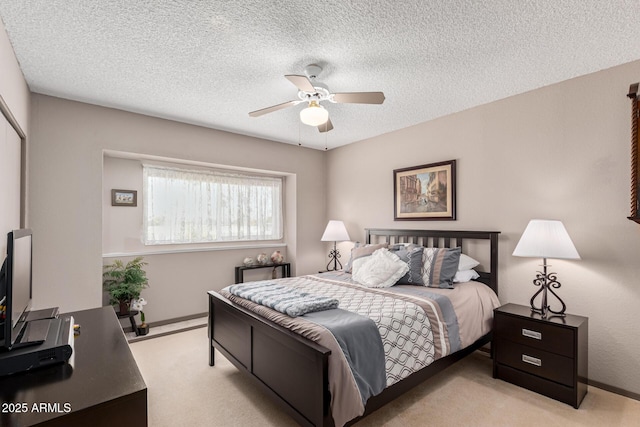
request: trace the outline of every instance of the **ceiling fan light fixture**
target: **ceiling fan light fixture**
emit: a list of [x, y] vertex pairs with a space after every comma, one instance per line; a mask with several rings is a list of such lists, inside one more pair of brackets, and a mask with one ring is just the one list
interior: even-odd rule
[[383, 92], [352, 92], [332, 93], [326, 85], [315, 80], [322, 71], [322, 67], [316, 64], [309, 64], [305, 69], [305, 75], [288, 74], [283, 76], [288, 80], [298, 89], [297, 99], [257, 110], [248, 113], [250, 117], [259, 117], [304, 102], [308, 103], [307, 107], [300, 111], [300, 119], [303, 124], [316, 127], [318, 132], [325, 133], [334, 129], [328, 111], [319, 103], [328, 102], [342, 104], [382, 104], [385, 99]]
[[308, 107], [300, 111], [300, 118], [303, 123], [310, 126], [318, 126], [323, 124], [327, 122], [329, 114], [327, 110], [323, 107], [317, 103], [318, 102], [314, 100], [310, 102]]

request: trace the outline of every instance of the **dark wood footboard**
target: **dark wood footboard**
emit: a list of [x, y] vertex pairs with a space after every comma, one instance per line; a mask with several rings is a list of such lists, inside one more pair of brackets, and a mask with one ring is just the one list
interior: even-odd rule
[[254, 379], [258, 387], [265, 391], [301, 425], [316, 426], [332, 426], [333, 422], [330, 413], [330, 394], [328, 388], [328, 358], [330, 350], [259, 317], [247, 310], [230, 302], [215, 292], [209, 292], [209, 314], [210, 366], [215, 365], [214, 348], [219, 351], [240, 370]]
[[[329, 427], [334, 425], [330, 410], [330, 397], [328, 377], [328, 358], [331, 353], [327, 348], [294, 333], [231, 302], [214, 291], [209, 291], [209, 337], [210, 365], [215, 366], [214, 349], [218, 350], [241, 371], [254, 380], [255, 384], [269, 396], [301, 425]], [[489, 240], [490, 271], [480, 272], [480, 280], [497, 292], [498, 232], [467, 231], [367, 229], [367, 243], [380, 238], [388, 242], [412, 242], [439, 247], [464, 246], [464, 240]], [[364, 417], [492, 340], [490, 332], [469, 347], [440, 359], [369, 399], [366, 405]], [[350, 425], [363, 417], [349, 421]]]

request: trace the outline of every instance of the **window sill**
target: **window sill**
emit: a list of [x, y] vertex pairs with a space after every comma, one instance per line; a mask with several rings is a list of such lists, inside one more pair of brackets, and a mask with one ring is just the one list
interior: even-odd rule
[[230, 245], [210, 247], [190, 248], [178, 249], [174, 248], [168, 249], [156, 249], [140, 250], [128, 252], [123, 252], [103, 253], [102, 258], [108, 258], [126, 257], [137, 256], [143, 256], [161, 254], [172, 254], [196, 252], [223, 251], [252, 249], [275, 248], [282, 248], [287, 246], [286, 243], [275, 243], [265, 244], [255, 243], [257, 244]]

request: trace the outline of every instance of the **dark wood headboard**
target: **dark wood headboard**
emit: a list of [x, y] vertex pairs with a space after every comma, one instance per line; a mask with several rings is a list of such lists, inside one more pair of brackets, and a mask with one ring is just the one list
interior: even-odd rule
[[464, 243], [467, 240], [488, 240], [490, 248], [489, 259], [489, 271], [478, 271], [481, 277], [477, 280], [485, 284], [491, 288], [498, 294], [498, 235], [501, 233], [497, 231], [473, 231], [439, 230], [412, 230], [390, 229], [380, 229], [366, 228], [366, 243], [379, 243], [386, 242], [390, 244], [399, 243], [413, 243], [421, 245], [425, 247], [440, 247], [444, 248], [457, 247], [461, 247], [464, 253], [465, 248]]

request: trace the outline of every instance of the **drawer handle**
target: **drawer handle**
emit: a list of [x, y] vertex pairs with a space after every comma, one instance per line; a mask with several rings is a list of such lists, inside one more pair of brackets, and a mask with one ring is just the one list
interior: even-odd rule
[[522, 334], [523, 336], [539, 340], [542, 340], [542, 333], [540, 332], [530, 330], [523, 328], [522, 330]]
[[522, 361], [526, 363], [540, 367], [541, 367], [542, 363], [541, 359], [526, 355], [527, 354], [522, 354]]

